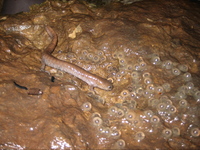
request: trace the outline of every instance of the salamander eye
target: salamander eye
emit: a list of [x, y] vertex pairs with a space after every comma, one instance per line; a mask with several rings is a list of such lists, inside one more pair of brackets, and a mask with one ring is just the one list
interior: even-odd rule
[[110, 84], [108, 87], [108, 90], [112, 90], [113, 88], [112, 84], [111, 86]]

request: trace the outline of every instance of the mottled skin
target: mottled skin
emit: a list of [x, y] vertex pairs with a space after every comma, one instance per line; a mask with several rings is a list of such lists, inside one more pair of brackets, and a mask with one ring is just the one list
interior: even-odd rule
[[54, 50], [57, 44], [58, 38], [57, 34], [55, 32], [51, 27], [47, 26], [45, 27], [47, 32], [52, 39], [51, 43], [50, 43], [44, 51], [42, 55], [42, 69], [44, 69], [45, 65], [58, 69], [71, 74], [82, 80], [87, 83], [91, 88], [96, 87], [105, 90], [112, 90], [113, 86], [111, 82], [103, 78], [89, 72], [74, 64], [64, 61], [60, 60], [50, 54], [54, 51]]

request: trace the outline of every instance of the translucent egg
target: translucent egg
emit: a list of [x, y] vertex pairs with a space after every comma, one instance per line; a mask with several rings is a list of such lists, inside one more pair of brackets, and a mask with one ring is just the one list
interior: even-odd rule
[[119, 63], [121, 66], [125, 66], [126, 64], [126, 63], [125, 59], [119, 59]]
[[122, 118], [124, 115], [124, 111], [122, 109], [118, 109], [116, 114], [117, 114], [118, 119], [119, 118]]
[[91, 60], [92, 58], [93, 60], [94, 54], [90, 53], [89, 53], [87, 54], [87, 58]]
[[188, 106], [188, 102], [184, 99], [181, 99], [179, 102], [179, 106], [185, 108]]
[[160, 118], [157, 116], [155, 115], [151, 117], [150, 122], [153, 124], [158, 124], [160, 122]]
[[151, 76], [152, 75], [148, 72], [144, 72], [146, 73], [143, 73], [142, 77], [145, 78], [150, 78]]
[[200, 132], [199, 128], [194, 127], [194, 129], [193, 127], [190, 131], [190, 134], [194, 137], [199, 137], [200, 133]]
[[163, 130], [162, 133], [163, 137], [168, 139], [169, 138], [172, 136], [172, 130], [171, 130], [167, 128]]
[[177, 68], [172, 68], [172, 74], [176, 76], [180, 75], [181, 73], [179, 69]]
[[187, 82], [192, 80], [192, 75], [188, 72], [187, 72], [183, 74], [183, 80]]
[[171, 88], [170, 84], [168, 83], [164, 83], [162, 86], [166, 92], [170, 92]]
[[139, 95], [143, 95], [144, 90], [142, 89], [144, 88], [140, 87], [136, 89], [136, 94]]
[[94, 55], [93, 60], [94, 62], [98, 62], [100, 59], [100, 57], [96, 55]]
[[144, 62], [140, 62], [139, 64], [142, 70], [144, 70], [147, 66], [148, 65]]
[[83, 50], [81, 51], [82, 55], [88, 56], [86, 55], [88, 55], [88, 51], [87, 50]]
[[140, 74], [138, 72], [134, 71], [131, 73], [131, 77], [134, 79], [136, 79], [140, 78]]
[[162, 86], [157, 86], [155, 89], [155, 91], [156, 93], [161, 95], [162, 94], [164, 93], [164, 90]]
[[118, 59], [124, 59], [124, 57], [125, 57], [123, 52], [118, 52], [117, 55]]
[[144, 90], [143, 95], [145, 98], [152, 98], [153, 96], [153, 95], [152, 91], [146, 90]]
[[134, 70], [138, 71], [142, 69], [141, 68], [140, 64], [137, 63], [133, 65], [133, 70]]
[[166, 110], [167, 106], [165, 103], [159, 103], [157, 106], [157, 110], [160, 111], [162, 111]]
[[148, 101], [148, 105], [154, 107], [156, 107], [158, 105], [159, 101], [158, 99], [149, 99]]
[[135, 109], [137, 106], [137, 102], [135, 100], [131, 100], [129, 106], [130, 109]]
[[169, 60], [167, 60], [162, 63], [162, 68], [169, 69], [171, 69], [173, 65], [173, 62]]
[[194, 84], [192, 82], [188, 82], [187, 84], [186, 82], [186, 86], [188, 90], [192, 90], [194, 88]]
[[168, 110], [170, 114], [172, 114], [176, 112], [177, 110], [175, 106], [171, 105], [169, 105]]
[[153, 56], [151, 59], [151, 63], [155, 65], [160, 65], [161, 63], [160, 57], [158, 56]]
[[130, 121], [133, 121], [135, 119], [136, 115], [136, 113], [131, 111], [126, 114], [126, 119]]
[[173, 127], [172, 130], [173, 136], [180, 136], [180, 129], [177, 127]]
[[199, 101], [200, 99], [200, 91], [196, 91], [194, 94], [194, 96], [195, 100]]
[[123, 97], [126, 97], [130, 95], [130, 94], [128, 90], [124, 90], [119, 94]]
[[140, 131], [138, 132], [136, 132], [135, 137], [135, 138], [138, 142], [144, 139], [145, 137], [145, 136], [144, 132]]
[[81, 107], [83, 111], [90, 111], [92, 107], [92, 106], [90, 102], [87, 102], [83, 103], [83, 105]]
[[99, 117], [94, 117], [92, 120], [92, 122], [94, 126], [98, 126], [102, 125], [103, 122], [101, 118]]
[[150, 78], [145, 78], [144, 81], [145, 84], [151, 84], [152, 83], [152, 79]]
[[178, 69], [179, 69], [183, 72], [187, 72], [188, 70], [188, 66], [183, 64], [179, 64], [181, 65], [178, 65]]
[[98, 51], [97, 55], [98, 54], [100, 56], [104, 56], [104, 52], [102, 51]]
[[124, 140], [122, 139], [118, 139], [120, 140], [116, 140], [118, 141], [116, 142], [114, 147], [116, 147], [116, 149], [123, 149], [124, 148], [126, 144]]
[[153, 111], [149, 110], [145, 110], [147, 111], [144, 111], [144, 116], [145, 114], [146, 118], [150, 118], [154, 115]]
[[129, 111], [128, 107], [124, 106], [122, 106], [121, 109], [122, 109], [124, 113], [128, 113]]
[[110, 107], [108, 110], [108, 114], [112, 116], [115, 115], [116, 115], [116, 114], [118, 110], [118, 108], [114, 106]]
[[146, 87], [147, 92], [148, 91], [152, 91], [152, 93], [155, 89], [154, 85], [152, 84], [148, 84]]
[[185, 99], [187, 96], [185, 92], [183, 91], [179, 91], [175, 94], [175, 98], [180, 99]]
[[101, 114], [97, 112], [95, 112], [92, 114], [92, 118], [96, 117], [100, 117], [101, 119]]

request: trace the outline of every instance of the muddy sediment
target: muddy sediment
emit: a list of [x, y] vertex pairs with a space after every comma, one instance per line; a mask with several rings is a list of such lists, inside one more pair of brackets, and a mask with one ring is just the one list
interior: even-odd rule
[[[100, 7], [88, 3], [75, 1], [63, 2], [48, 1], [40, 5], [36, 5], [31, 8], [31, 12], [5, 16], [1, 16], [0, 21], [0, 130], [0, 148], [37, 149], [65, 149], [69, 148], [78, 149], [194, 149], [200, 148], [200, 55], [200, 7], [199, 3], [184, 0], [174, 1], [153, 1], [143, 0], [127, 5], [119, 3], [112, 3]], [[88, 84], [76, 77], [60, 70], [46, 66], [45, 70], [41, 70], [41, 59], [44, 50], [52, 40], [44, 26], [50, 26], [58, 36], [58, 43], [52, 55], [57, 58], [74, 64], [93, 74], [112, 81], [114, 88], [110, 91], [102, 90], [97, 87], [93, 90]]]

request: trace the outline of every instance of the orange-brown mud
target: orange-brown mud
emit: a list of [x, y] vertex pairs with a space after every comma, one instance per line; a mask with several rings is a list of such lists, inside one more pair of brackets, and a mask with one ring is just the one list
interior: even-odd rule
[[[200, 143], [200, 34], [200, 4], [184, 0], [144, 0], [127, 5], [112, 3], [102, 7], [76, 1], [62, 2], [49, 1], [33, 7], [30, 13], [22, 13], [10, 16], [1, 16], [0, 21], [0, 148], [5, 149], [66, 149], [70, 148], [75, 149], [200, 149]], [[41, 69], [41, 59], [42, 53], [51, 40], [45, 29], [45, 25], [51, 26], [58, 36], [58, 44], [52, 55], [60, 59], [77, 65], [94, 74], [113, 81], [114, 88], [111, 92], [95, 88], [95, 93], [91, 91], [86, 83], [69, 74], [47, 66], [43, 72]], [[43, 94], [37, 96], [39, 88]], [[29, 91], [35, 87], [36, 91]], [[14, 81], [22, 87], [15, 85]], [[55, 79], [53, 83], [52, 75]]]

